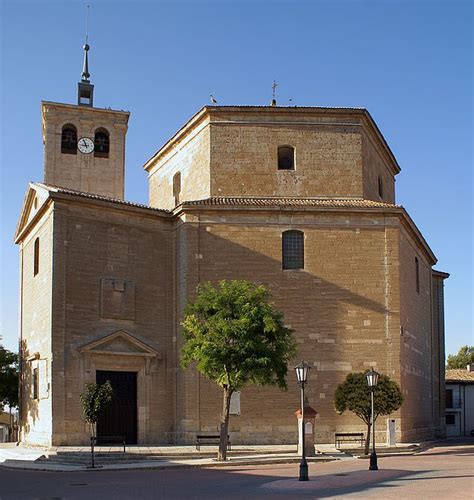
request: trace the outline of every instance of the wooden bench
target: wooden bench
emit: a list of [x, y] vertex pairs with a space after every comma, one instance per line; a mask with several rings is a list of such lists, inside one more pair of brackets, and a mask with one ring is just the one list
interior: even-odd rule
[[[220, 435], [218, 434], [211, 434], [213, 435], [208, 434], [204, 435], [205, 434], [200, 434], [196, 436], [196, 450], [200, 451], [200, 448], [201, 444], [205, 444], [210, 442], [212, 444], [219, 444], [220, 440]], [[228, 451], [232, 450], [231, 449], [231, 444], [230, 437], [228, 434], [227, 439], [228, 439], [227, 446]]]
[[364, 445], [364, 434], [362, 433], [336, 433], [335, 436], [335, 447], [338, 448], [342, 442], [343, 443], [355, 442], [358, 443], [362, 448]]

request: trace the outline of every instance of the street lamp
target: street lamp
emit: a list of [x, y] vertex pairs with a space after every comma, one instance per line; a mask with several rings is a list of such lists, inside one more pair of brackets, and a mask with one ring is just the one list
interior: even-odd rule
[[369, 470], [378, 470], [376, 450], [375, 447], [375, 431], [374, 408], [374, 391], [378, 381], [379, 375], [372, 367], [371, 370], [366, 374], [367, 380], [368, 385], [371, 392], [371, 413], [372, 435], [372, 451], [370, 455], [370, 461]]
[[295, 367], [297, 381], [301, 388], [301, 411], [302, 433], [301, 443], [302, 447], [302, 455], [300, 464], [299, 477], [299, 481], [309, 481], [308, 472], [308, 466], [305, 455], [305, 424], [304, 417], [305, 419], [304, 410], [304, 392], [305, 384], [307, 383], [308, 373], [310, 366], [303, 361]]

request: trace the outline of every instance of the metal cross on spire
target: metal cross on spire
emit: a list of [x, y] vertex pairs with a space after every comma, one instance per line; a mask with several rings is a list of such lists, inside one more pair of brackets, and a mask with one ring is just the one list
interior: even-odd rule
[[272, 99], [271, 104], [272, 106], [276, 106], [276, 88], [277, 88], [279, 84], [274, 79], [272, 86]]

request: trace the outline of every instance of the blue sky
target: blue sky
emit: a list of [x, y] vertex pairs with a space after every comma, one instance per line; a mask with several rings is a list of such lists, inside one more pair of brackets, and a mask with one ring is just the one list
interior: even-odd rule
[[[472, 110], [472, 1], [298, 1], [120, 1], [90, 0], [90, 68], [95, 90], [95, 106], [131, 110], [126, 159], [126, 199], [147, 202], [147, 179], [142, 167], [145, 160], [214, 94], [221, 104], [268, 104], [273, 80], [279, 81], [278, 102], [284, 106], [290, 97], [296, 105], [365, 106], [375, 119], [402, 167], [396, 181], [397, 201], [405, 206], [440, 260], [435, 268], [452, 273], [446, 284], [446, 352], [456, 352], [461, 344], [473, 343], [472, 263], [473, 237]], [[1, 8], [1, 231], [2, 334], [7, 348], [17, 348], [18, 284], [18, 249], [11, 243], [28, 181], [43, 179], [40, 100], [75, 103], [77, 82], [81, 72], [85, 10], [83, 1], [2, 1]]]

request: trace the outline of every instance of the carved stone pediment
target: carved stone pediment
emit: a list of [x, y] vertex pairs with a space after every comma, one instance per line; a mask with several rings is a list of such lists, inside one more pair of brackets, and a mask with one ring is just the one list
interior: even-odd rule
[[161, 359], [160, 353], [131, 334], [123, 330], [120, 330], [89, 343], [79, 348], [79, 351], [86, 354], [118, 355], [123, 356], [136, 356], [148, 358], [154, 358]]

